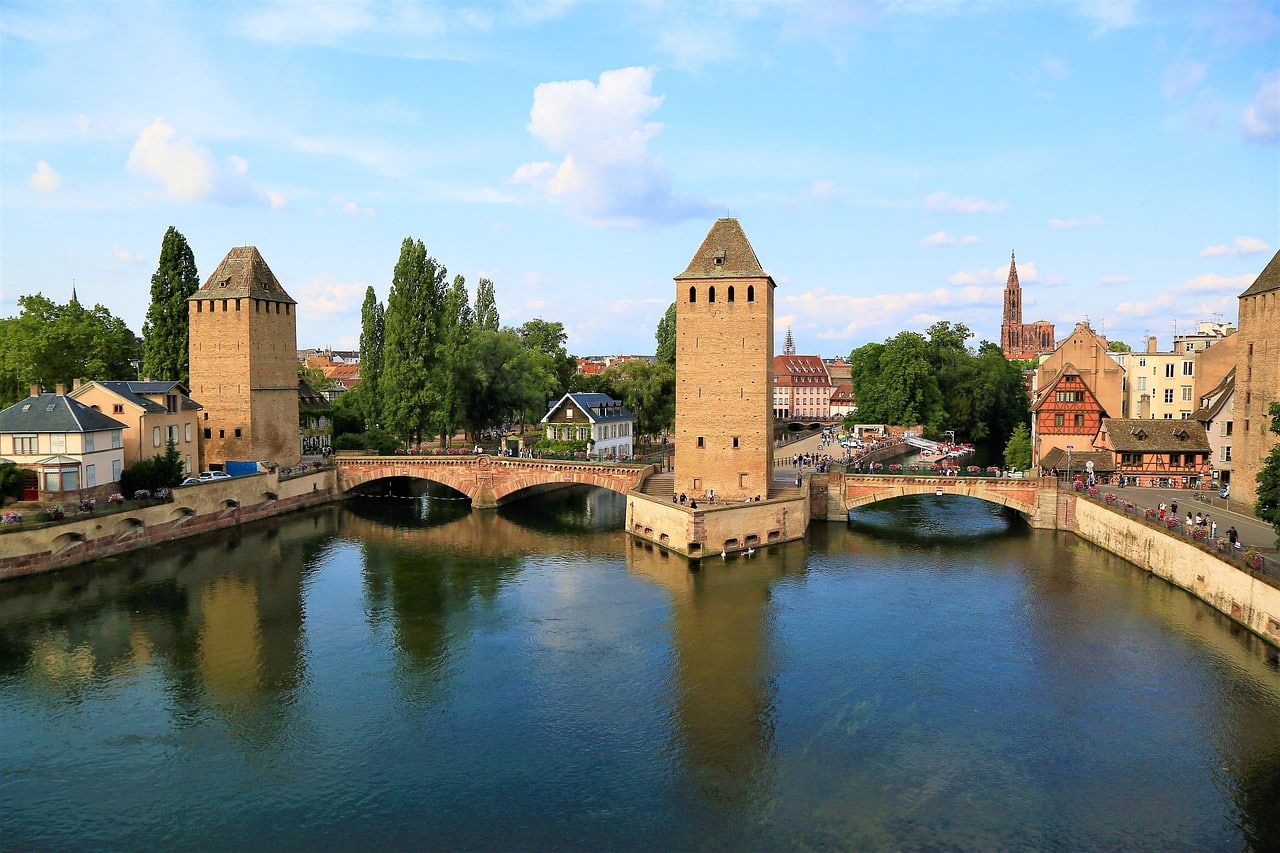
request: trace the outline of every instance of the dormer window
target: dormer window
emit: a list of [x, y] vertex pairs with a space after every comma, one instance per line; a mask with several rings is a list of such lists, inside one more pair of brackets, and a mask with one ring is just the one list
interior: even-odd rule
[[725, 259], [725, 253], [726, 252], [722, 251], [715, 254], [713, 258], [714, 265], [719, 266], [723, 266]]

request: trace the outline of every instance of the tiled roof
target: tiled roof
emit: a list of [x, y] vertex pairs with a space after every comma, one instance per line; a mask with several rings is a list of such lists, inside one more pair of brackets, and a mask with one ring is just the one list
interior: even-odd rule
[[1116, 470], [1114, 454], [1106, 451], [1073, 451], [1068, 461], [1068, 453], [1062, 448], [1053, 447], [1041, 457], [1040, 468], [1045, 469], [1055, 469], [1066, 470], [1070, 461], [1071, 471], [1085, 472], [1087, 468], [1087, 462], [1092, 462], [1094, 471], [1100, 473], [1108, 473]]
[[1185, 419], [1130, 419], [1108, 418], [1103, 420], [1102, 428], [1108, 435], [1111, 447], [1120, 452], [1183, 452], [1187, 451], [1206, 452], [1210, 450], [1207, 436], [1203, 425], [1193, 420]]
[[549, 407], [548, 411], [541, 421], [545, 423], [567, 400], [571, 400], [577, 408], [584, 412], [592, 422], [635, 420], [635, 415], [618, 401], [603, 393], [585, 392], [569, 392]]
[[1191, 419], [1201, 423], [1206, 423], [1214, 419], [1225, 405], [1234, 389], [1235, 375], [1235, 370], [1233, 366], [1221, 381], [1211, 390], [1201, 398], [1203, 405], [1191, 414]]
[[0, 433], [76, 433], [95, 432], [126, 428], [126, 425], [70, 397], [53, 393], [44, 393], [18, 402], [0, 412]]
[[194, 300], [236, 298], [248, 297], [293, 304], [297, 304], [286, 292], [257, 249], [252, 246], [234, 247], [225, 257], [199, 290], [190, 298]]
[[729, 278], [770, 278], [759, 262], [737, 219], [723, 218], [716, 221], [685, 270], [674, 278], [678, 281], [684, 279]]
[[181, 401], [180, 405], [183, 410], [199, 410], [203, 408], [200, 404], [190, 399], [188, 389], [176, 380], [158, 381], [131, 381], [99, 380], [96, 384], [114, 393], [121, 398], [141, 407], [149, 413], [159, 413], [167, 411], [166, 406], [143, 395], [167, 395], [172, 393], [179, 395]]
[[1280, 289], [1280, 251], [1278, 251], [1250, 287], [1240, 295], [1240, 298], [1253, 296]]
[[332, 406], [327, 399], [310, 385], [305, 378], [299, 377], [299, 410], [305, 412], [320, 412], [329, 410]]

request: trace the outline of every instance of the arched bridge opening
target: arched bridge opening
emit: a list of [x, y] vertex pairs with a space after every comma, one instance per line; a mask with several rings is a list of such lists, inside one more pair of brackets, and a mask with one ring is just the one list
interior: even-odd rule
[[933, 477], [843, 474], [833, 473], [827, 485], [828, 517], [847, 517], [852, 509], [912, 495], [964, 496], [1008, 508], [1021, 514], [1034, 526], [1053, 526], [1056, 515], [1057, 488], [1043, 488], [1038, 480], [1016, 480], [1001, 478], [955, 477]]
[[[596, 486], [624, 494], [638, 487], [657, 466], [650, 464], [627, 464], [509, 458], [476, 455], [449, 457], [340, 457], [336, 460], [339, 490], [343, 493], [364, 493], [371, 488], [398, 489], [407, 496], [426, 494], [432, 489], [448, 489], [443, 494], [466, 496], [475, 508], [492, 508], [554, 490], [575, 486]], [[384, 479], [391, 483], [384, 487], [375, 485]]]

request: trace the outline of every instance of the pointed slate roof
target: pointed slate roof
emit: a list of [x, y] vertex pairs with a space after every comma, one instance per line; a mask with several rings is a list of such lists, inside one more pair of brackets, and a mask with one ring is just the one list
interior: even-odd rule
[[1011, 258], [1009, 272], [1006, 284], [1006, 289], [1020, 289], [1020, 284], [1016, 268], [1016, 252], [1011, 251]]
[[586, 414], [590, 422], [634, 420], [636, 416], [620, 402], [603, 393], [589, 392], [570, 392], [563, 395], [560, 400], [552, 404], [540, 422], [546, 423], [553, 414], [562, 407], [566, 400], [573, 402], [575, 406]]
[[1240, 298], [1249, 297], [1280, 289], [1280, 251], [1278, 251], [1251, 286], [1241, 294]]
[[148, 394], [165, 395], [172, 393], [179, 395], [181, 399], [180, 405], [183, 410], [199, 410], [204, 407], [190, 399], [188, 389], [176, 380], [127, 381], [119, 380], [99, 380], [97, 384], [148, 412], [159, 413], [168, 411], [165, 406], [144, 396]]
[[766, 278], [772, 286], [773, 280], [763, 269], [738, 220], [733, 218], [721, 218], [715, 222], [684, 272], [676, 276], [674, 280], [720, 278]]
[[190, 299], [199, 300], [249, 297], [277, 302], [297, 304], [284, 289], [257, 249], [252, 246], [232, 248], [203, 285]]
[[21, 400], [0, 412], [0, 433], [76, 433], [95, 432], [128, 428], [124, 424], [70, 397], [53, 393], [44, 393]]

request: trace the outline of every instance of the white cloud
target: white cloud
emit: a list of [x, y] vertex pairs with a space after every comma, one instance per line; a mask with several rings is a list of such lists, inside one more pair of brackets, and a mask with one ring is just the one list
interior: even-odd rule
[[1190, 60], [1181, 60], [1167, 67], [1164, 72], [1161, 85], [1161, 95], [1167, 101], [1174, 101], [1187, 95], [1199, 87], [1206, 77], [1209, 67], [1203, 63]]
[[778, 328], [787, 323], [818, 331], [814, 334], [821, 339], [836, 339], [841, 340], [863, 337], [869, 329], [900, 329], [919, 324], [925, 318], [939, 316], [940, 309], [957, 309], [998, 304], [1002, 297], [1002, 287], [939, 288], [929, 292], [885, 293], [868, 296], [859, 296], [829, 292], [821, 287], [792, 296], [781, 297], [777, 303], [778, 319], [775, 324]]
[[1231, 255], [1248, 255], [1269, 252], [1272, 248], [1264, 241], [1255, 237], [1237, 236], [1234, 241], [1234, 247], [1219, 244], [1207, 247], [1200, 252], [1200, 257], [1213, 257]]
[[1048, 221], [1049, 227], [1055, 230], [1068, 230], [1081, 227], [1086, 227], [1097, 226], [1103, 224], [1102, 218], [1096, 214], [1092, 214], [1083, 220], [1077, 219], [1070, 219], [1052, 218]]
[[334, 281], [331, 276], [324, 274], [297, 288], [290, 287], [291, 293], [299, 302], [299, 316], [305, 312], [326, 315], [339, 315], [350, 314], [357, 326], [359, 322], [358, 316], [367, 289], [369, 285], [363, 282], [353, 282], [347, 283]]
[[127, 162], [129, 173], [156, 179], [163, 185], [167, 196], [180, 200], [196, 200], [210, 196], [214, 188], [214, 168], [210, 155], [189, 138], [176, 139], [176, 130], [158, 117], [152, 124], [143, 129], [134, 145]]
[[1109, 286], [1129, 283], [1131, 279], [1130, 275], [1116, 274], [1099, 278], [1097, 284], [1100, 286]]
[[1253, 104], [1244, 110], [1241, 119], [1246, 138], [1251, 141], [1263, 143], [1280, 143], [1280, 69], [1261, 75], [1258, 90], [1255, 94]]
[[707, 214], [711, 207], [701, 200], [677, 198], [672, 192], [670, 177], [661, 159], [648, 150], [648, 145], [661, 133], [662, 125], [647, 119], [663, 103], [663, 97], [650, 94], [653, 72], [646, 68], [634, 67], [602, 72], [598, 84], [586, 80], [546, 83], [536, 86], [528, 131], [562, 158], [558, 164], [542, 161], [520, 165], [510, 177], [513, 182], [523, 184], [550, 200], [562, 201], [574, 216], [596, 226], [631, 227], [653, 222], [676, 221], [690, 216]]
[[1002, 200], [994, 202], [975, 197], [958, 197], [946, 192], [939, 191], [927, 196], [923, 201], [924, 209], [933, 212], [941, 212], [971, 214], [999, 212], [1005, 210], [1008, 202]]
[[[970, 271], [958, 271], [948, 278], [948, 284], [963, 286], [972, 285], [997, 284], [1004, 285], [1008, 281], [1009, 266], [1000, 267]], [[1037, 282], [1040, 276], [1037, 267], [1034, 262], [1024, 261], [1017, 261], [1017, 267], [1019, 282]]]
[[1111, 30], [1125, 28], [1137, 22], [1137, 10], [1138, 0], [1076, 0], [1074, 5], [1079, 14], [1096, 22], [1098, 34], [1103, 34]]
[[966, 245], [975, 245], [981, 242], [980, 238], [975, 235], [954, 236], [944, 231], [938, 231], [923, 238], [919, 241], [919, 245], [926, 247], [935, 246], [955, 245], [959, 244]]
[[1181, 289], [1185, 292], [1224, 291], [1238, 292], [1248, 288], [1257, 276], [1253, 274], [1247, 274], [1231, 277], [1226, 277], [1214, 274], [1205, 274], [1192, 278], [1185, 282]]
[[121, 248], [117, 243], [113, 243], [112, 249], [114, 258], [118, 261], [129, 264], [136, 264], [145, 261], [142, 256]]
[[62, 181], [61, 176], [44, 160], [39, 160], [36, 165], [36, 170], [28, 177], [28, 184], [31, 188], [40, 192], [55, 192], [60, 188]]
[[284, 194], [278, 191], [268, 190], [265, 195], [268, 204], [272, 209], [279, 210], [287, 208], [287, 200]]

